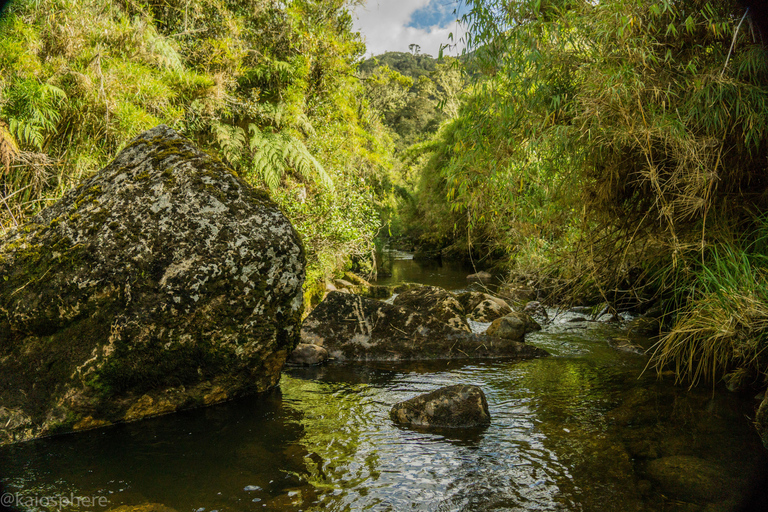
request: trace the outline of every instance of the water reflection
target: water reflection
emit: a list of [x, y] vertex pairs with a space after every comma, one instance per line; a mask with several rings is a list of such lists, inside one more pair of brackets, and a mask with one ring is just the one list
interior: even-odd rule
[[[35, 441], [0, 449], [0, 469], [11, 491], [31, 496], [57, 495], [107, 496], [111, 505], [159, 502], [183, 512], [279, 510], [382, 511], [522, 511], [701, 511], [736, 510], [754, 488], [765, 494], [767, 456], [745, 415], [753, 413], [753, 399], [710, 389], [681, 390], [642, 373], [645, 356], [615, 351], [610, 342], [624, 334], [615, 326], [592, 322], [572, 323], [568, 314], [561, 314], [541, 332], [530, 334], [528, 341], [551, 352], [553, 357], [521, 362], [502, 361], [340, 365], [286, 371], [280, 390], [260, 398], [248, 398], [213, 407], [85, 433]], [[472, 432], [420, 431], [395, 427], [388, 417], [392, 404], [443, 386], [460, 383], [480, 385], [487, 395], [492, 421], [490, 427]], [[649, 466], [660, 460], [702, 461], [721, 469], [726, 497], [710, 500], [676, 495], [652, 476]]]

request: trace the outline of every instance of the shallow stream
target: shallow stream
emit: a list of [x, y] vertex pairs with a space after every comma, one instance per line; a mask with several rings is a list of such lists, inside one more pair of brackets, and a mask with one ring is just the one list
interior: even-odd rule
[[[69, 507], [73, 510], [107, 510], [122, 504], [161, 503], [182, 512], [288, 510], [465, 511], [678, 511], [765, 510], [768, 458], [747, 418], [753, 414], [754, 398], [706, 388], [688, 391], [643, 371], [646, 357], [612, 348], [625, 335], [618, 325], [581, 320], [582, 314], [562, 313], [539, 333], [528, 334], [526, 341], [548, 350], [554, 357], [518, 362], [338, 365], [285, 371], [279, 389], [263, 397], [246, 398], [217, 406], [88, 432], [39, 440], [0, 449], [0, 473], [17, 501], [34, 510], [46, 510], [42, 497], [105, 497], [108, 506]], [[488, 399], [493, 424], [484, 430], [464, 432], [422, 432], [398, 428], [389, 420], [388, 411], [395, 402], [457, 382], [481, 385]], [[423, 272], [441, 276], [419, 279], [416, 261], [404, 259], [393, 262], [393, 280], [421, 281], [454, 289], [466, 287], [465, 270], [426, 265]], [[681, 469], [663, 472], [648, 469], [660, 460], [682, 463]]]

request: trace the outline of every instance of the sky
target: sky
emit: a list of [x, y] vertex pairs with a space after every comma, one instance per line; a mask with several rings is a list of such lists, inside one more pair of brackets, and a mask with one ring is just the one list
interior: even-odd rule
[[[367, 44], [367, 55], [378, 55], [388, 51], [410, 52], [409, 45], [416, 44], [420, 46], [420, 53], [425, 53], [437, 57], [441, 45], [458, 43], [462, 33], [462, 26], [456, 21], [462, 11], [457, 14], [453, 12], [459, 7], [459, 0], [367, 0], [366, 4], [355, 8], [353, 14], [355, 29], [360, 31]], [[444, 55], [458, 55], [462, 47], [444, 49]], [[448, 40], [451, 32], [454, 36], [454, 42]]]

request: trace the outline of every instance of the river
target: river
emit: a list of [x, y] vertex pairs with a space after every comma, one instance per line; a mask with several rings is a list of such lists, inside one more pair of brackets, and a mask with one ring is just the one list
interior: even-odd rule
[[[93, 431], [33, 441], [0, 449], [0, 468], [9, 494], [30, 510], [45, 510], [67, 498], [103, 498], [96, 507], [85, 508], [82, 501], [61, 510], [104, 510], [124, 504], [161, 503], [180, 512], [288, 510], [373, 511], [677, 511], [764, 510], [768, 459], [747, 417], [753, 414], [755, 398], [710, 388], [685, 389], [644, 370], [646, 356], [615, 350], [611, 344], [625, 335], [618, 325], [582, 320], [580, 314], [550, 312], [555, 319], [541, 331], [527, 335], [527, 341], [552, 353], [554, 357], [520, 362], [442, 362], [404, 365], [380, 364], [331, 365], [306, 369], [286, 369], [278, 389], [262, 397], [251, 397], [211, 407]], [[429, 432], [397, 428], [387, 414], [394, 403], [456, 382], [476, 384], [486, 392], [493, 424], [481, 431]], [[466, 269], [416, 262], [402, 255], [393, 259], [387, 282], [419, 281], [456, 290], [466, 286]], [[649, 468], [660, 461], [683, 462], [699, 469], [693, 473], [659, 477]]]

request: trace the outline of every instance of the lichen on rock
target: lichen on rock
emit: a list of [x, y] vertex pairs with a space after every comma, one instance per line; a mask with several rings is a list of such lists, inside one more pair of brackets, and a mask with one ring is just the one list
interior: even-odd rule
[[218, 160], [196, 149], [191, 143], [164, 125], [139, 135], [106, 167], [0, 241], [0, 407], [21, 419], [0, 427], [0, 444], [88, 426], [133, 419], [219, 401], [250, 392], [261, 392], [275, 385], [286, 357], [298, 342], [305, 257], [297, 232], [267, 195], [247, 185]]
[[326, 349], [330, 357], [340, 361], [409, 361], [504, 358], [525, 359], [548, 356], [546, 351], [517, 341], [481, 335], [454, 328], [443, 320], [400, 306], [345, 293], [330, 292], [303, 322], [301, 333], [302, 343], [318, 345]]

